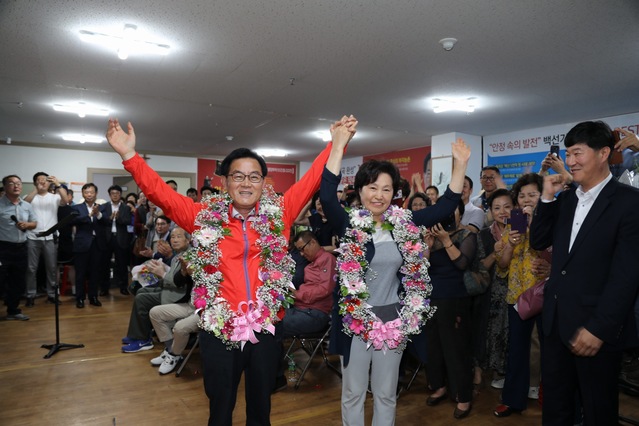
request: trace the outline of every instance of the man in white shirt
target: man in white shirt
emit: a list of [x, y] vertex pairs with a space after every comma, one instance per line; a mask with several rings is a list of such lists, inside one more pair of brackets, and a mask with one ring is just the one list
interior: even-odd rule
[[[44, 172], [38, 172], [33, 177], [34, 188], [23, 200], [31, 204], [38, 219], [37, 227], [27, 233], [28, 266], [26, 277], [26, 285], [27, 307], [33, 307], [37, 289], [37, 282], [36, 278], [40, 257], [44, 255], [44, 263], [46, 275], [47, 302], [55, 304], [54, 289], [57, 279], [57, 245], [56, 236], [52, 234], [44, 237], [37, 237], [38, 233], [46, 231], [58, 223], [58, 207], [66, 204], [67, 198], [67, 193], [65, 188], [61, 186], [59, 181], [55, 176], [51, 176]], [[49, 192], [50, 188], [54, 192]]]
[[473, 182], [471, 178], [465, 175], [463, 190], [462, 188], [462, 200], [465, 205], [464, 213], [460, 222], [461, 227], [469, 230], [474, 233], [478, 233], [484, 226], [486, 215], [482, 208], [476, 206], [469, 200], [473, 190]]
[[538, 251], [553, 246], [551, 274], [544, 290], [542, 372], [544, 398], [542, 424], [572, 425], [576, 411], [575, 394], [580, 393], [584, 424], [607, 425], [618, 423], [618, 379], [624, 346], [637, 345], [637, 332], [632, 311], [639, 285], [639, 270], [636, 266], [636, 245], [639, 240], [639, 191], [612, 178], [608, 161], [615, 142], [609, 126], [600, 121], [579, 123], [565, 135], [566, 163], [574, 180], [579, 186], [562, 192], [555, 198], [555, 194], [563, 189], [565, 174], [554, 174], [545, 177], [543, 193], [534, 215], [530, 230], [530, 246]]

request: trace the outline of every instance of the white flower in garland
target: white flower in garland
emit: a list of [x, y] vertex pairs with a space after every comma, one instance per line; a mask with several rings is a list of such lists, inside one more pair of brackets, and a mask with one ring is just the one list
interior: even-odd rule
[[189, 263], [194, 283], [192, 299], [195, 309], [203, 309], [200, 324], [201, 328], [212, 333], [223, 341], [229, 349], [249, 341], [258, 343], [254, 333], [265, 332], [274, 333], [274, 323], [280, 320], [277, 315], [280, 310], [290, 306], [293, 302], [290, 291], [293, 286], [291, 281], [295, 265], [293, 260], [288, 253], [288, 244], [284, 236], [283, 209], [282, 197], [277, 196], [270, 185], [265, 185], [258, 207], [257, 214], [249, 219], [250, 226], [259, 234], [256, 244], [260, 249], [260, 266], [258, 275], [263, 284], [257, 289], [257, 300], [240, 303], [236, 310], [231, 309], [230, 303], [221, 295], [221, 284], [225, 278], [219, 270], [220, 260], [223, 255], [219, 248], [220, 241], [231, 233], [228, 227], [229, 219], [228, 210], [232, 200], [227, 194], [215, 195], [202, 201], [203, 208], [198, 214], [195, 221], [196, 229], [193, 234], [195, 246], [188, 251], [185, 256]]
[[357, 335], [370, 346], [377, 350], [403, 350], [411, 335], [418, 334], [423, 324], [434, 315], [435, 308], [430, 306], [429, 296], [432, 290], [428, 273], [429, 262], [424, 256], [425, 245], [422, 241], [420, 228], [411, 221], [412, 215], [410, 211], [391, 205], [383, 215], [382, 229], [391, 231], [394, 239], [403, 258], [403, 263], [400, 269], [402, 289], [400, 293], [400, 302], [401, 308], [397, 319], [384, 323], [372, 312], [370, 305], [366, 302], [369, 296], [364, 277], [367, 266], [365, 244], [371, 240], [375, 225], [371, 212], [365, 209], [353, 209], [349, 211], [350, 226], [346, 231], [338, 250], [340, 254], [337, 261], [340, 289], [339, 312], [342, 317], [343, 331], [348, 335]]

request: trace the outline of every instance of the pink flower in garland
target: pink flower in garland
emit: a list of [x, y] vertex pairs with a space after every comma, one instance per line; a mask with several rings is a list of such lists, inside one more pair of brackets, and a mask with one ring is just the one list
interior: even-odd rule
[[357, 272], [361, 270], [361, 266], [360, 263], [352, 260], [345, 262], [341, 263], [339, 267], [340, 271], [347, 272]]
[[207, 289], [204, 287], [198, 287], [193, 290], [193, 292], [195, 297], [194, 298], [193, 303], [195, 308], [198, 309], [202, 309], [206, 307], [206, 306], [208, 295]]
[[358, 334], [362, 333], [366, 328], [363, 323], [363, 321], [359, 319], [352, 319], [352, 320], [349, 325], [349, 328], [354, 332], [352, 333]]

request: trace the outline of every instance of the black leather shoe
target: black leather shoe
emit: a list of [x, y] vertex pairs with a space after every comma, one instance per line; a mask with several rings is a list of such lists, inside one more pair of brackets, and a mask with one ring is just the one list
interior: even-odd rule
[[109, 291], [107, 290], [103, 290], [99, 292], [99, 296], [104, 297], [110, 296], [109, 295]]
[[429, 406], [435, 406], [445, 399], [447, 398], [447, 394], [445, 393], [440, 396], [436, 397], [430, 396], [427, 398], [426, 403]]
[[121, 288], [120, 291], [121, 294], [124, 295], [130, 295], [130, 293], [127, 288]]
[[456, 407], [453, 414], [455, 419], [462, 419], [468, 416], [472, 409], [472, 405], [469, 405], [468, 409], [464, 410], [462, 410]]
[[34, 297], [27, 297], [27, 298], [25, 306], [28, 307], [33, 307], [34, 305]]
[[97, 297], [90, 297], [89, 300], [90, 305], [92, 305], [98, 307], [102, 306], [101, 302], [99, 301]]
[[77, 299], [76, 302], [76, 307], [81, 309], [85, 307], [85, 304], [83, 299]]

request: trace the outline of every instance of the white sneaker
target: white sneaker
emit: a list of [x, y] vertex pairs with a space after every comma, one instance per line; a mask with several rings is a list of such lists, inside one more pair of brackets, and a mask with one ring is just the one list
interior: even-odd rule
[[505, 378], [500, 378], [502, 379], [498, 379], [492, 380], [491, 384], [491, 388], [492, 387], [496, 389], [503, 389], [505, 380]]
[[159, 368], [159, 374], [164, 375], [169, 373], [173, 371], [179, 362], [183, 358], [178, 355], [173, 355], [167, 352], [167, 353], [162, 363]]
[[530, 399], [538, 400], [539, 398], [539, 387], [537, 387], [531, 386], [530, 388], [529, 386], [528, 397]]
[[161, 365], [168, 354], [169, 353], [166, 348], [159, 356], [154, 358], [150, 360], [151, 365], [155, 366], [159, 366]]

